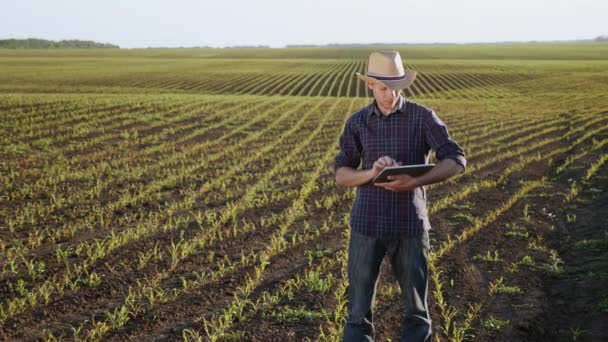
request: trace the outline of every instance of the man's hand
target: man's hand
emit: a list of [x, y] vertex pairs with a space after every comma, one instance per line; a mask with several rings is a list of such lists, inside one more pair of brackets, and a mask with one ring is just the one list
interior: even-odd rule
[[401, 164], [399, 163], [390, 157], [388, 156], [383, 156], [373, 163], [373, 171], [374, 177], [378, 175], [385, 167], [393, 166], [397, 166]]
[[353, 168], [345, 166], [341, 167], [336, 170], [336, 185], [347, 187], [355, 187], [367, 184], [373, 179], [387, 166], [401, 165], [389, 156], [385, 156], [380, 158], [374, 163], [372, 168], [363, 170], [357, 170]]
[[[390, 176], [386, 177], [391, 181], [389, 182], [380, 183], [376, 183], [373, 185], [382, 187], [387, 190], [396, 192], [403, 191], [411, 190], [418, 186], [415, 178], [408, 175], [400, 175], [396, 176]], [[391, 166], [398, 166], [401, 164], [396, 161], [388, 156], [380, 157], [373, 165], [374, 174], [376, 175], [386, 167]]]
[[386, 177], [390, 180], [390, 182], [376, 183], [373, 185], [377, 186], [382, 187], [387, 190], [392, 191], [398, 192], [412, 190], [419, 186], [417, 179], [408, 175], [398, 175], [394, 176], [390, 176]]

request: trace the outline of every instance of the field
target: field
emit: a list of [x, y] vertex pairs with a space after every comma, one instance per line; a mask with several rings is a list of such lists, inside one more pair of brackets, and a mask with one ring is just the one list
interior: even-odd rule
[[[152, 49], [146, 50], [0, 51], [0, 340], [317, 341], [338, 341], [346, 312], [346, 250], [349, 212], [355, 191], [334, 185], [333, 163], [342, 126], [350, 114], [371, 101], [367, 90], [353, 72], [364, 72], [369, 48], [296, 48], [288, 49]], [[608, 44], [527, 44], [494, 46], [398, 46], [407, 68], [418, 70], [419, 78], [404, 95], [435, 110], [467, 153], [468, 171], [446, 182], [427, 187], [431, 226], [430, 305], [435, 341], [607, 340], [608, 309]], [[377, 341], [398, 340], [400, 321], [399, 289], [387, 264], [383, 266], [375, 310]]]

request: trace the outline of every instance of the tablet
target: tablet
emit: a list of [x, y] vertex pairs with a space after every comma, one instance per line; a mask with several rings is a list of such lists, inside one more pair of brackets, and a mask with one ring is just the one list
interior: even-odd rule
[[387, 179], [387, 176], [396, 175], [406, 174], [415, 177], [423, 174], [427, 172], [433, 168], [436, 164], [416, 164], [418, 165], [395, 166], [386, 167], [373, 179], [372, 183], [385, 182], [391, 181]]

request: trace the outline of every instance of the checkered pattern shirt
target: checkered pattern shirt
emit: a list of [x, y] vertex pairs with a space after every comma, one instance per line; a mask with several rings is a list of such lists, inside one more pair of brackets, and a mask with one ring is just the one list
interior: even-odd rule
[[[340, 152], [335, 158], [335, 170], [341, 167], [350, 167], [356, 169], [361, 165], [363, 169], [371, 169], [375, 161], [383, 156], [389, 156], [404, 165], [428, 163], [431, 149], [435, 151], [435, 156], [439, 160], [446, 158], [452, 159], [465, 168], [466, 162], [464, 151], [449, 135], [445, 125], [432, 110], [401, 97], [395, 111], [387, 116], [381, 114], [374, 102], [355, 113], [347, 120], [343, 133], [340, 138]], [[423, 186], [410, 191], [394, 192], [368, 184], [357, 187], [356, 196], [351, 212], [350, 224], [353, 231], [376, 238], [394, 238], [419, 236], [425, 230], [430, 229], [426, 208], [426, 194]]]

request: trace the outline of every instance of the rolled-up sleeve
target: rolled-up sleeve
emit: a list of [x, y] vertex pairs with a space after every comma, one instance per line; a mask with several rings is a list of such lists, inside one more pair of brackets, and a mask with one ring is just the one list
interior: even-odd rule
[[338, 154], [335, 158], [334, 171], [341, 167], [351, 167], [355, 169], [357, 168], [361, 162], [361, 156], [362, 146], [360, 140], [355, 131], [352, 118], [346, 124], [343, 132], [339, 140], [339, 148], [340, 150]]
[[435, 152], [437, 159], [441, 161], [446, 158], [451, 159], [462, 166], [464, 171], [467, 163], [464, 150], [452, 139], [450, 137], [446, 126], [433, 111], [425, 122], [426, 136], [427, 143]]

